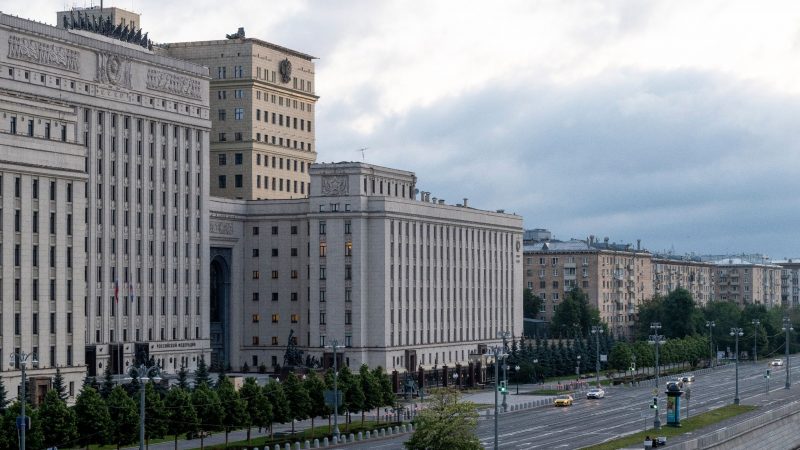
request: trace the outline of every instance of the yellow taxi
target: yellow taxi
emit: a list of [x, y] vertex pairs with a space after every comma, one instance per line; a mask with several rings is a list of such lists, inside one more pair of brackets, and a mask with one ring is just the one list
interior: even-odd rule
[[570, 395], [560, 395], [555, 398], [554, 402], [554, 406], [570, 406], [573, 404], [574, 400], [572, 396]]

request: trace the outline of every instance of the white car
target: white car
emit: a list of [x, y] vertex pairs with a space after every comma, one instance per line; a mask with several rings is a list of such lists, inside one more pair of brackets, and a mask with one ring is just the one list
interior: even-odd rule
[[603, 398], [605, 393], [603, 389], [601, 388], [592, 388], [588, 390], [586, 395], [588, 400], [589, 399], [598, 399]]
[[772, 366], [783, 366], [784, 362], [783, 359], [774, 359], [771, 363]]
[[682, 376], [681, 381], [684, 383], [690, 383], [694, 381], [694, 376], [692, 375]]

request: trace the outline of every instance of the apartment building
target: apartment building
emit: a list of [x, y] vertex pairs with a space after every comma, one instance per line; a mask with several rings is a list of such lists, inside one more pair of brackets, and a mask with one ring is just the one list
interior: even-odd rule
[[161, 49], [168, 55], [209, 67], [211, 72], [210, 105], [212, 128], [210, 155], [211, 183], [211, 196], [249, 200], [306, 198], [309, 194], [309, 166], [316, 161], [315, 124], [315, 70], [312, 56], [257, 39], [245, 37], [244, 28], [222, 40], [173, 43], [163, 45]]
[[791, 259], [773, 261], [773, 263], [781, 266], [781, 304], [785, 306], [795, 308], [800, 307], [800, 261]]
[[759, 304], [768, 307], [781, 306], [781, 287], [782, 267], [777, 264], [752, 262], [741, 258], [726, 258], [715, 262], [716, 277], [715, 282], [715, 299], [722, 301], [730, 301], [742, 306], [749, 304]]
[[[587, 240], [555, 241], [549, 240], [539, 241], [528, 239], [524, 248], [524, 281], [527, 288], [544, 300], [539, 319], [550, 321], [567, 292], [577, 287], [586, 293], [591, 304], [598, 309], [601, 319], [618, 338], [625, 338], [633, 335], [639, 304], [653, 297], [651, 254], [637, 246], [609, 243], [607, 239], [599, 243], [592, 236]], [[539, 238], [546, 236], [538, 233]]]
[[712, 263], [703, 261], [695, 257], [654, 254], [651, 262], [653, 266], [653, 290], [655, 295], [665, 297], [678, 288], [686, 289], [692, 296], [697, 306], [701, 307], [714, 299], [714, 278], [716, 266]]

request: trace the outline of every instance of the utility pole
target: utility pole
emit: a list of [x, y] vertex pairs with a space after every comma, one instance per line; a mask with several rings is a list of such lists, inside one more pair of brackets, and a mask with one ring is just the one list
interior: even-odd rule
[[[498, 338], [501, 338], [503, 343], [503, 352], [507, 358], [508, 352], [507, 341], [511, 336], [510, 332], [506, 331], [497, 332]], [[502, 406], [504, 412], [507, 412], [507, 390], [503, 390], [503, 395]], [[506, 387], [508, 383], [507, 370], [507, 362], [503, 364], [503, 377]]]
[[715, 322], [713, 321], [706, 321], [706, 326], [709, 330], [709, 334], [710, 356], [710, 364], [712, 368], [714, 367], [715, 357], [714, 359], [713, 344], [713, 329], [715, 326]]
[[754, 325], [754, 362], [757, 362], [757, 336], [758, 328], [760, 324], [760, 320], [754, 318], [751, 322], [752, 325]]
[[[147, 367], [144, 362], [138, 366], [134, 366], [133, 370], [139, 380], [140, 386], [140, 405], [139, 448], [141, 450], [145, 450], [145, 379], [158, 383], [162, 379], [158, 376], [160, 371], [159, 367], [155, 365]], [[129, 382], [134, 379], [127, 377], [124, 379]]]
[[791, 384], [790, 379], [790, 372], [789, 349], [790, 345], [789, 340], [789, 332], [794, 330], [793, 329], [790, 318], [786, 315], [783, 319], [783, 324], [782, 329], [785, 333], [785, 346], [786, 368], [786, 374], [785, 389], [790, 389]]
[[495, 387], [494, 391], [494, 449], [499, 450], [499, 435], [498, 418], [499, 414], [498, 401], [498, 390], [500, 389], [499, 376], [499, 365], [507, 356], [500, 347], [496, 346], [491, 348], [491, 349], [487, 356], [494, 356]]
[[658, 335], [659, 331], [662, 327], [660, 322], [652, 322], [650, 328], [653, 332], [653, 334], [649, 336], [648, 342], [655, 345], [655, 356], [656, 382], [654, 398], [654, 409], [655, 413], [654, 424], [654, 429], [660, 429], [661, 425], [657, 406], [658, 402], [658, 390], [660, 386], [660, 376], [659, 353], [659, 347], [666, 342], [663, 335]]
[[331, 344], [326, 347], [332, 348], [333, 352], [334, 382], [334, 437], [336, 438], [336, 442], [340, 442], [340, 432], [338, 426], [338, 405], [339, 401], [338, 384], [338, 371], [337, 350], [339, 346], [339, 343], [337, 339], [332, 339]]
[[602, 332], [603, 334], [603, 328], [600, 326], [591, 326], [591, 333], [595, 335], [596, 341], [596, 382], [598, 389], [600, 386], [600, 362], [599, 341], [599, 337]]
[[38, 367], [38, 361], [36, 353], [27, 353], [23, 351], [18, 353], [12, 353], [10, 356], [10, 366], [15, 367], [18, 362], [21, 369], [21, 394], [20, 398], [21, 410], [21, 421], [19, 417], [16, 424], [20, 431], [20, 438], [19, 445], [20, 450], [25, 450], [26, 446], [25, 441], [28, 422], [26, 415], [26, 370], [29, 358], [33, 368]]
[[735, 328], [731, 328], [730, 335], [735, 337], [735, 376], [736, 380], [735, 385], [735, 393], [734, 404], [738, 406], [740, 402], [739, 395], [739, 387], [738, 364], [739, 360], [738, 343], [739, 337], [743, 335], [743, 331], [742, 328]]

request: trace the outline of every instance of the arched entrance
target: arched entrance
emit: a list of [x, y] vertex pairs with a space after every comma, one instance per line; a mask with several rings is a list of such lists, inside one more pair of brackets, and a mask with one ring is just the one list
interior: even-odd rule
[[230, 249], [212, 249], [211, 254], [212, 259], [209, 273], [210, 279], [210, 309], [209, 313], [210, 323], [210, 336], [211, 358], [210, 365], [215, 368], [228, 366], [229, 355], [228, 350], [230, 341], [229, 337], [228, 320], [230, 312], [230, 266], [228, 262], [230, 257]]

